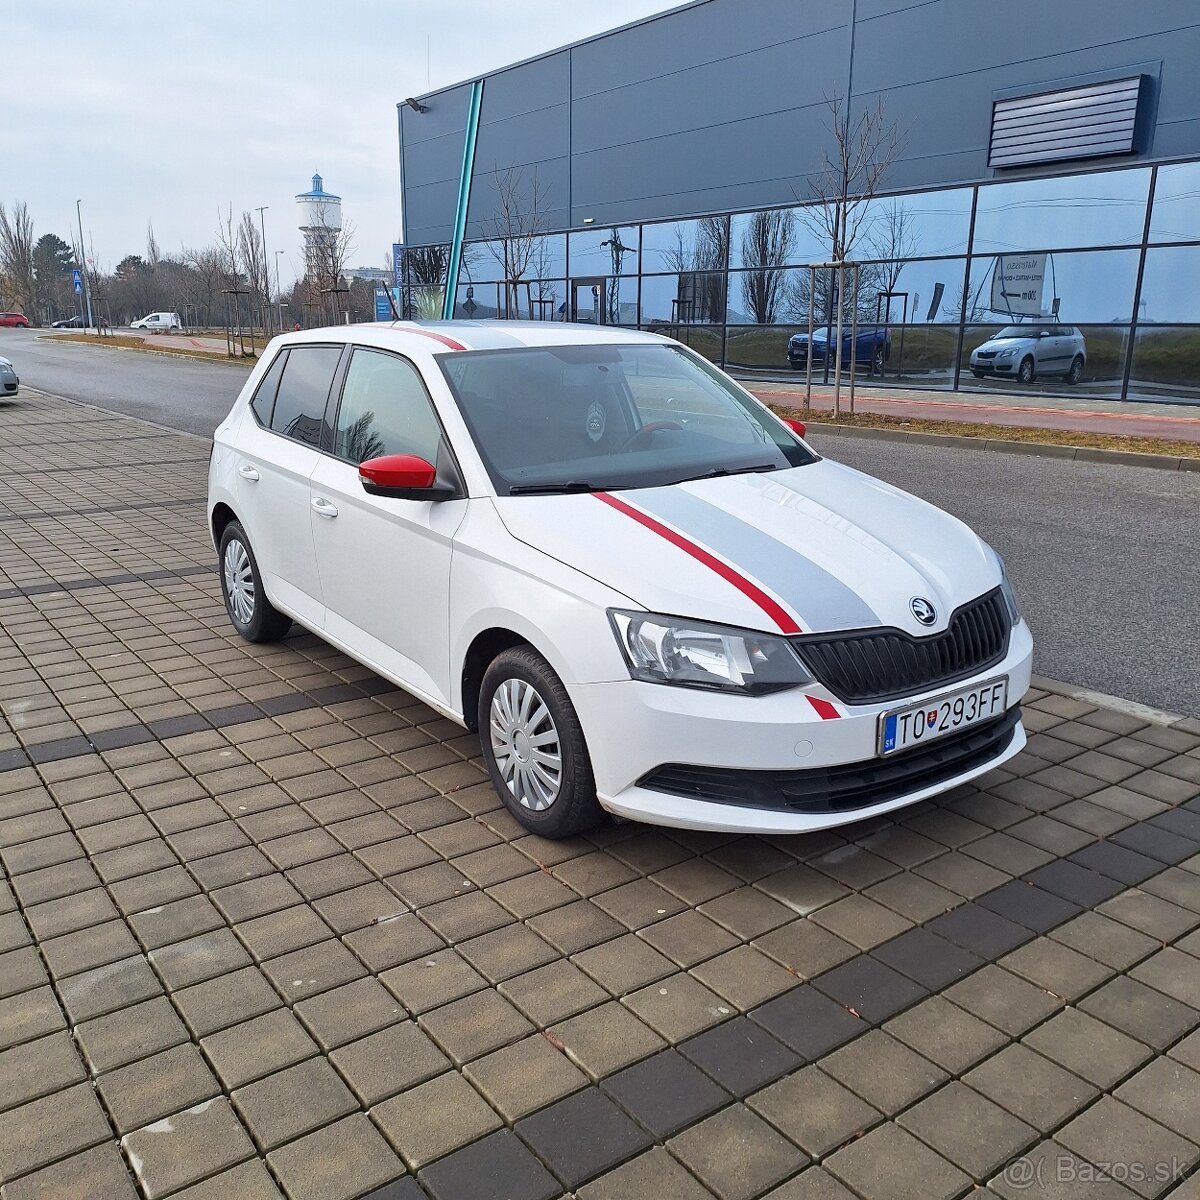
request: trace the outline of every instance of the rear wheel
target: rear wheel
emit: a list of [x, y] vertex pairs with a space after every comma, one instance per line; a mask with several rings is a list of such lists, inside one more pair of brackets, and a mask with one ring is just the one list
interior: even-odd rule
[[528, 646], [519, 646], [502, 652], [489, 666], [483, 677], [478, 704], [478, 724], [485, 761], [495, 789], [512, 815], [527, 829], [546, 838], [566, 838], [598, 824], [604, 813], [598, 802], [590, 759], [580, 723], [562, 682], [543, 657]]
[[1077, 355], [1073, 360], [1070, 368], [1064, 378], [1067, 383], [1073, 385], [1078, 384], [1081, 379], [1084, 366], [1084, 361], [1081, 355]]
[[1021, 360], [1017, 376], [1017, 381], [1025, 385], [1032, 383], [1035, 377], [1034, 362], [1032, 356], [1027, 356]]
[[236, 520], [226, 526], [220, 541], [220, 574], [222, 591], [229, 618], [237, 632], [248, 641], [258, 643], [274, 641], [283, 637], [293, 624], [291, 618], [275, 609], [266, 597], [256, 559], [244, 530]]
[[874, 351], [871, 365], [872, 373], [876, 375], [882, 376], [884, 371], [885, 363], [885, 350], [883, 346], [878, 346]]

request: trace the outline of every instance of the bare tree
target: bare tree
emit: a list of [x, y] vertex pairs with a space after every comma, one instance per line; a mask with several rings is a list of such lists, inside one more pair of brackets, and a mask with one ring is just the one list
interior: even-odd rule
[[865, 240], [871, 256], [881, 261], [873, 274], [877, 277], [879, 292], [889, 294], [895, 291], [902, 271], [907, 261], [918, 254], [920, 247], [920, 234], [911, 211], [902, 200], [894, 198], [882, 203], [882, 209], [872, 222]]
[[[870, 202], [880, 189], [882, 181], [904, 147], [904, 139], [896, 125], [887, 121], [882, 98], [855, 114], [839, 94], [834, 93], [827, 97], [828, 126], [834, 143], [827, 151], [811, 185], [816, 202], [801, 209], [801, 219], [829, 246], [831, 263], [843, 264], [850, 258], [869, 212]], [[836, 305], [835, 376], [834, 412], [840, 413], [840, 388], [843, 363], [842, 329], [846, 306], [845, 268], [836, 266], [836, 296], [841, 299]]]
[[546, 253], [545, 240], [548, 224], [545, 208], [546, 194], [535, 169], [527, 182], [521, 169], [496, 167], [493, 177], [496, 194], [494, 216], [482, 224], [487, 250], [501, 267], [505, 315], [520, 314], [520, 287], [530, 273], [532, 266]]
[[752, 214], [743, 233], [741, 249], [743, 265], [752, 268], [741, 275], [740, 282], [744, 302], [758, 324], [772, 324], [778, 319], [779, 311], [785, 298], [788, 275], [781, 268], [790, 261], [795, 240], [795, 217], [791, 209], [758, 210]]
[[269, 323], [268, 307], [270, 300], [270, 284], [263, 242], [258, 225], [252, 212], [244, 211], [237, 230], [237, 255], [240, 271], [247, 279], [252, 295], [256, 298], [261, 314], [261, 324], [265, 334]]
[[725, 269], [728, 263], [729, 237], [729, 221], [723, 217], [705, 217], [697, 220], [694, 239], [690, 237], [687, 223], [681, 223], [674, 228], [675, 244], [663, 253], [669, 268], [678, 274], [676, 306], [676, 323], [722, 323], [725, 313]]
[[0, 287], [15, 301], [32, 323], [40, 325], [41, 321], [36, 309], [36, 280], [34, 266], [34, 226], [25, 201], [15, 203], [10, 213], [0, 202]]
[[435, 319], [441, 315], [442, 300], [447, 282], [449, 247], [442, 245], [430, 245], [405, 249], [405, 287], [408, 293], [404, 298], [405, 315], [418, 319]]
[[152, 270], [157, 271], [161, 260], [160, 248], [153, 230], [152, 222], [148, 221], [147, 232], [147, 243], [146, 262]]

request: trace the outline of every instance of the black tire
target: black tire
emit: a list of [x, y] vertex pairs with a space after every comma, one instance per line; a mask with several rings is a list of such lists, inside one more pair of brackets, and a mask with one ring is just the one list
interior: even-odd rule
[[973, 376], [977, 379], [982, 379], [986, 377], [986, 372], [975, 370], [972, 371]]
[[[231, 521], [224, 530], [220, 542], [218, 566], [222, 592], [228, 616], [235, 629], [247, 641], [258, 643], [277, 641], [288, 632], [293, 620], [272, 606], [265, 593], [255, 555], [243, 528], [237, 521]], [[239, 606], [230, 589], [230, 575], [240, 578], [252, 591], [249, 615], [238, 611]], [[246, 569], [238, 570], [238, 556], [235, 546], [244, 551]]]
[[1064, 377], [1066, 383], [1073, 385], [1077, 384], [1081, 381], [1084, 365], [1084, 361], [1082, 355], [1076, 355], [1072, 362], [1070, 369]]
[[1019, 383], [1026, 385], [1031, 384], [1035, 378], [1034, 359], [1028, 355], [1021, 360], [1016, 378]]
[[803, 362], [798, 362], [793, 360], [789, 360], [790, 362], [791, 369], [795, 371], [800, 371], [804, 369], [805, 365]]
[[886, 359], [885, 351], [884, 347], [880, 346], [874, 350], [871, 364], [872, 374], [882, 376], [884, 372]]
[[[563, 684], [546, 660], [529, 646], [518, 646], [502, 652], [488, 667], [481, 683], [477, 713], [483, 755], [495, 790], [513, 816], [528, 830], [546, 838], [559, 839], [576, 835], [598, 824], [605, 815], [597, 800], [594, 777], [586, 743], [578, 717]], [[512, 786], [505, 777], [505, 768], [499, 764], [493, 741], [503, 742], [508, 735], [499, 722], [493, 726], [493, 701], [503, 687], [505, 697], [524, 696], [528, 688], [547, 711], [549, 722], [526, 722], [538, 738], [553, 732], [555, 740], [543, 744], [556, 748], [560, 764], [555, 794], [541, 809], [526, 796], [524, 803], [517, 792], [523, 789], [519, 772], [531, 760], [519, 757]], [[531, 772], [527, 770], [528, 790], [535, 786]], [[506, 765], [512, 762], [512, 756], [505, 756]], [[525, 754], [533, 753], [526, 743]]]

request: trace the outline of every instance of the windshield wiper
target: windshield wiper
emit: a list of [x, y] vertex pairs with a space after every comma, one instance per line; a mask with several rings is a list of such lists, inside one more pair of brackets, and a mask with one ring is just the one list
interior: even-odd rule
[[564, 494], [622, 490], [630, 485], [619, 484], [599, 484], [584, 480], [573, 480], [563, 483], [548, 483], [510, 486], [509, 495], [538, 494]]
[[718, 467], [699, 475], [685, 477], [672, 482], [679, 483], [736, 475], [740, 474], [772, 471], [778, 469], [777, 465], [773, 463], [768, 463], [734, 468]]

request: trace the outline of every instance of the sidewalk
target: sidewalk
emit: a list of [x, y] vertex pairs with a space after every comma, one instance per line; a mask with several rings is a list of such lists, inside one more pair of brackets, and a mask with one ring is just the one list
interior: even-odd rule
[[[1128, 436], [1140, 436], [1200, 442], [1200, 406], [1049, 396], [913, 390], [861, 385], [855, 392], [855, 411], [898, 417], [903, 419], [995, 424], [1001, 426], [1036, 428]], [[804, 384], [744, 381], [754, 394], [769, 404], [803, 406]], [[834, 387], [813, 385], [813, 409], [833, 410]], [[848, 386], [843, 386], [841, 397], [842, 411], [848, 411]]]
[[1024, 702], [1028, 749], [973, 785], [871, 821], [803, 837], [733, 837], [614, 823], [554, 844], [527, 834], [498, 802], [481, 764], [478, 740], [300, 628], [276, 645], [247, 645], [228, 626], [205, 522], [206, 442], [122, 417], [26, 394], [7, 408], [0, 482], [0, 1197], [69, 1200], [878, 1200], [1048, 1200], [1095, 1195], [1110, 1200], [1196, 1194], [1200, 1142], [1200, 724], [1037, 680]]

